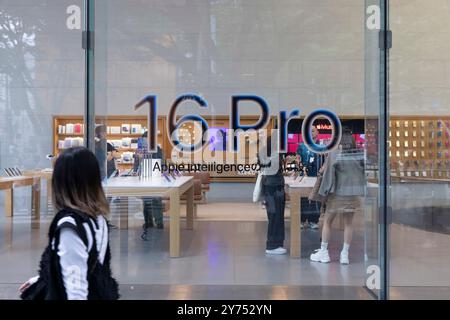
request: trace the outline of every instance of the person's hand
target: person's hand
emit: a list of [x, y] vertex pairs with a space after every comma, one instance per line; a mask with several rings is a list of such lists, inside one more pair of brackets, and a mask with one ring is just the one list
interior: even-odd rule
[[32, 285], [27, 281], [28, 282], [23, 283], [19, 288], [19, 292], [22, 293]]
[[29, 280], [22, 284], [19, 288], [19, 292], [22, 293], [26, 290], [32, 285], [38, 281], [39, 277], [40, 276], [36, 276], [29, 279]]

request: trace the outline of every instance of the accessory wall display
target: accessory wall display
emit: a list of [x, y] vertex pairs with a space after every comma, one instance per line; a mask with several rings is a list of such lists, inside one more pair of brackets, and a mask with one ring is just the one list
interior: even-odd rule
[[[147, 126], [147, 120], [146, 116], [111, 115], [106, 117], [97, 117], [95, 122], [106, 126], [107, 141], [113, 145], [117, 150], [119, 154], [116, 161], [116, 165], [119, 170], [128, 170], [132, 168], [133, 164], [133, 155], [137, 148], [137, 139], [141, 137], [146, 130]], [[85, 133], [82, 116], [54, 116], [53, 119], [53, 155], [56, 156], [65, 149], [72, 147], [80, 146], [84, 146], [84, 135]], [[163, 149], [167, 141], [160, 132], [165, 129], [165, 118], [158, 118], [158, 137], [157, 142]]]
[[[119, 171], [128, 170], [132, 169], [134, 165], [134, 158], [131, 156], [139, 146], [138, 140], [146, 130], [147, 126], [147, 116], [143, 115], [108, 115], [106, 116], [98, 116], [94, 119], [96, 124], [104, 124], [106, 127], [106, 138], [117, 150], [119, 154], [116, 161], [116, 165]], [[77, 145], [83, 145], [84, 129], [82, 125], [78, 126], [77, 124], [83, 124], [83, 117], [80, 115], [69, 116], [65, 115], [58, 116], [57, 114], [53, 118], [53, 155], [57, 155], [65, 149]], [[165, 157], [161, 162], [166, 162], [171, 159], [175, 162], [183, 162], [182, 159], [186, 159], [185, 164], [194, 160], [188, 153], [182, 153], [173, 152], [173, 147], [169, 140], [168, 130], [166, 126], [167, 120], [166, 116], [158, 116], [157, 123], [157, 143], [161, 148]], [[239, 171], [235, 169], [221, 172], [215, 171], [210, 171], [211, 181], [220, 182], [254, 182], [256, 177], [256, 173], [248, 171]], [[180, 129], [180, 138], [183, 142], [190, 143], [198, 141], [202, 136], [200, 132], [194, 132], [195, 127], [192, 122], [186, 122]], [[229, 115], [201, 115], [207, 121], [209, 128], [225, 129], [230, 127]], [[221, 148], [215, 148], [214, 151], [209, 150], [204, 154], [225, 159], [232, 158], [225, 149], [223, 152]], [[258, 121], [259, 115], [250, 116], [243, 115], [241, 118], [241, 125], [253, 125]], [[241, 153], [237, 158], [247, 160], [249, 159], [248, 152], [248, 148], [241, 148]], [[273, 117], [266, 127], [270, 131], [274, 124], [275, 117]], [[203, 159], [203, 163], [214, 162], [210, 159]], [[69, 131], [74, 133], [67, 134], [67, 124], [69, 124]], [[77, 133], [79, 129], [82, 133]]]
[[450, 175], [450, 161], [444, 163], [444, 159], [450, 158], [450, 121], [449, 117], [411, 116], [393, 116], [389, 122], [389, 139], [388, 143], [392, 175], [403, 177], [411, 176], [416, 177], [438, 178], [447, 179]]

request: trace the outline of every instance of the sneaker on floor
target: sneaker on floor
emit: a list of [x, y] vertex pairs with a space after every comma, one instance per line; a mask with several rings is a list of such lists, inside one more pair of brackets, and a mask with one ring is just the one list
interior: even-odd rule
[[301, 224], [301, 229], [308, 229], [309, 227], [309, 223], [308, 222], [304, 222], [302, 223]]
[[286, 249], [282, 247], [277, 247], [279, 248], [268, 250], [266, 250], [266, 254], [277, 255], [282, 255], [287, 253], [287, 250]]
[[341, 251], [340, 256], [340, 263], [344, 265], [348, 265], [349, 263], [349, 258], [348, 251]]
[[309, 223], [309, 227], [314, 230], [315, 230], [319, 229], [319, 225], [316, 223]]
[[310, 260], [315, 262], [328, 263], [330, 262], [330, 258], [329, 255], [328, 250], [318, 249], [316, 251], [310, 255]]

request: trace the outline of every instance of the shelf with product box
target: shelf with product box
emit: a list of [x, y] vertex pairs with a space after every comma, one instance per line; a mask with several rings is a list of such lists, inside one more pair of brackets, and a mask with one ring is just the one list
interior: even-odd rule
[[[102, 124], [106, 125], [107, 131], [107, 139], [118, 151], [120, 156], [117, 160], [116, 163], [119, 170], [124, 170], [132, 168], [133, 164], [133, 155], [138, 146], [138, 138], [140, 138], [147, 128], [147, 117], [140, 115], [133, 116], [127, 115], [111, 115], [106, 117], [96, 116], [96, 124]], [[72, 147], [84, 145], [84, 131], [83, 116], [77, 115], [72, 116], [53, 116], [53, 154], [57, 155], [65, 149]], [[164, 151], [168, 140], [165, 137], [165, 117], [158, 117], [158, 135], [157, 142]]]
[[399, 178], [408, 178], [412, 177], [420, 179], [450, 179], [450, 116], [391, 116], [389, 123], [389, 135], [388, 142], [391, 171], [391, 176]]
[[[107, 140], [118, 150], [120, 157], [116, 163], [120, 171], [132, 168], [133, 162], [132, 155], [138, 147], [136, 139], [140, 138], [147, 125], [147, 116], [111, 115], [106, 117], [96, 117], [96, 124], [105, 124], [107, 127]], [[84, 134], [83, 117], [79, 115], [75, 116], [54, 116], [54, 135], [53, 139], [54, 147], [53, 153], [56, 155], [67, 148], [75, 146], [82, 146], [84, 143]], [[239, 172], [233, 170], [226, 172], [210, 172], [212, 181], [233, 182], [252, 182], [255, 178], [255, 172]], [[158, 135], [157, 142], [164, 154], [166, 159], [171, 159], [173, 148], [169, 141], [166, 126], [166, 117], [161, 115], [158, 119]], [[222, 115], [218, 116], [203, 116], [208, 123], [210, 129], [218, 131], [227, 132], [229, 126], [229, 115]], [[231, 154], [224, 149], [223, 142], [218, 141], [213, 142], [213, 146], [205, 146], [212, 152], [206, 152], [215, 156], [225, 160]], [[187, 139], [190, 134], [193, 142], [199, 134], [193, 132], [194, 128], [194, 123], [185, 123], [180, 129], [181, 140], [187, 142], [186, 137]], [[241, 124], [252, 124], [258, 122], [259, 116], [241, 116]], [[249, 160], [245, 155], [241, 155], [241, 158]], [[268, 126], [272, 128], [272, 120]], [[206, 163], [210, 160], [206, 159], [202, 161]]]

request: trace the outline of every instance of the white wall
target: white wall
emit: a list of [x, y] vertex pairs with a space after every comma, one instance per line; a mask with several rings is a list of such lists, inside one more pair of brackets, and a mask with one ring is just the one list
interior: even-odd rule
[[450, 2], [446, 0], [431, 0], [427, 1], [411, 0], [395, 0], [390, 2], [390, 23], [393, 34], [393, 45], [390, 55], [390, 74], [391, 112], [396, 115], [412, 114], [427, 115], [449, 115], [450, 91]]

